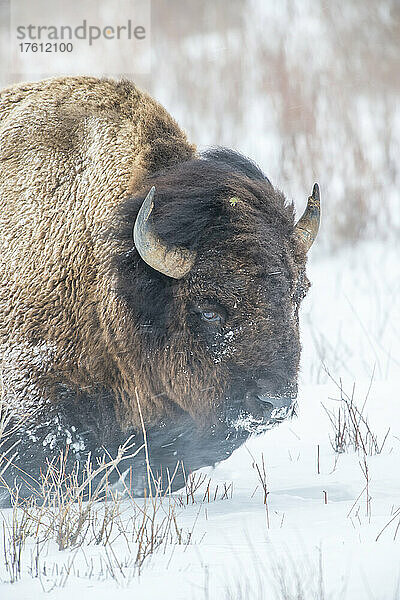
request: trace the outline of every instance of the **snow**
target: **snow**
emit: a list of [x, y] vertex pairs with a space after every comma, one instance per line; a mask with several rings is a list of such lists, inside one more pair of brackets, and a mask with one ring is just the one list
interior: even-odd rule
[[[313, 247], [308, 273], [313, 285], [303, 305], [301, 319], [302, 326], [303, 356], [297, 416], [250, 440], [216, 468], [202, 470], [212, 480], [210, 498], [203, 501], [205, 486], [181, 506], [177, 504], [177, 522], [189, 544], [166, 543], [145, 561], [140, 572], [134, 565], [136, 544], [115, 533], [111, 547], [85, 543], [80, 547], [59, 551], [54, 541], [44, 544], [39, 561], [39, 576], [35, 577], [35, 544], [33, 539], [28, 540], [23, 551], [22, 577], [11, 585], [3, 559], [0, 565], [0, 597], [9, 600], [25, 600], [29, 598], [69, 599], [77, 592], [88, 600], [104, 600], [114, 593], [121, 600], [139, 597], [143, 600], [158, 598], [205, 600], [209, 599], [272, 598], [334, 598], [394, 600], [400, 596], [400, 508], [400, 321], [399, 316], [400, 266], [395, 248], [372, 243], [355, 249], [343, 249], [334, 257], [318, 259], [318, 251]], [[350, 450], [337, 455], [332, 448], [334, 433], [327, 411], [337, 412], [340, 405], [340, 379], [346, 393], [351, 394], [355, 382], [354, 400], [357, 406], [362, 407], [366, 398], [365, 414], [373, 432], [381, 444], [390, 428], [381, 453], [365, 457], [369, 480], [366, 488], [364, 454]], [[266, 473], [267, 505], [257, 470], [263, 471], [263, 459]], [[133, 515], [130, 500], [124, 500], [125, 519]], [[2, 510], [4, 523], [11, 522], [11, 510]], [[218, 484], [216, 500], [212, 497]]]

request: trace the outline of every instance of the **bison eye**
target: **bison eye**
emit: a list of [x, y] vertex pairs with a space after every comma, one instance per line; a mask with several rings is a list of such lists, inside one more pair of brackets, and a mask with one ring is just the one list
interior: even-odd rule
[[203, 311], [205, 312], [201, 312], [201, 318], [205, 321], [209, 323], [220, 323], [222, 319], [221, 315], [216, 312], [212, 311]]
[[[201, 321], [206, 324], [212, 326], [212, 329], [217, 329], [225, 323], [227, 316], [227, 311], [224, 306], [214, 300], [204, 299], [198, 301], [194, 301], [190, 308], [190, 313], [195, 315], [197, 323]], [[210, 332], [210, 327], [205, 329]]]

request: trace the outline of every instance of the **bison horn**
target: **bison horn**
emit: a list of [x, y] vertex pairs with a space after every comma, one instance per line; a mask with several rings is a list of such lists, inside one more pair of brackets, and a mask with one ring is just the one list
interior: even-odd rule
[[152, 223], [151, 215], [154, 205], [155, 186], [153, 186], [143, 202], [136, 219], [133, 232], [135, 246], [142, 259], [150, 266], [154, 269], [172, 278], [179, 279], [186, 275], [192, 267], [195, 259], [196, 253], [184, 248], [173, 246], [168, 247], [157, 235], [154, 231]]
[[308, 199], [307, 206], [304, 213], [295, 226], [295, 235], [305, 248], [307, 253], [315, 240], [319, 229], [320, 219], [320, 198], [319, 187], [317, 183], [315, 183], [313, 189], [312, 195]]

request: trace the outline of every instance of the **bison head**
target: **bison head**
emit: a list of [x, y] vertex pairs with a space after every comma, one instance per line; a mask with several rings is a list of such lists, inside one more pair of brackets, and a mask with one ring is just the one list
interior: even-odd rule
[[317, 234], [319, 223], [319, 192], [316, 184], [301, 220], [295, 226], [293, 207], [252, 162], [231, 151], [218, 149], [149, 177], [145, 186], [153, 186], [148, 194], [129, 199], [125, 220], [133, 228], [134, 248], [119, 261], [117, 294], [124, 302], [126, 318], [122, 330], [116, 334], [117, 353], [124, 366], [127, 379], [131, 378], [149, 418], [155, 426], [162, 426], [168, 417], [173, 424], [190, 419], [203, 431], [225, 440], [236, 439], [239, 443], [253, 431], [263, 430], [291, 412], [297, 393], [297, 379], [300, 351], [298, 319], [299, 305], [309, 286], [305, 272], [306, 254]]

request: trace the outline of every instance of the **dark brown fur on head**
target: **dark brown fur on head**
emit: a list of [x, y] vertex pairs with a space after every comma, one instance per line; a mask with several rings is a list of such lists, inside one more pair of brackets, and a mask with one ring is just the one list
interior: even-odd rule
[[[308, 286], [304, 272], [305, 254], [294, 239], [294, 208], [252, 162], [231, 150], [214, 149], [196, 158], [160, 171], [146, 179], [141, 192], [128, 198], [120, 213], [116, 233], [125, 250], [113, 259], [115, 292], [123, 308], [124, 318], [121, 327], [113, 327], [113, 351], [124, 378], [128, 399], [136, 387], [143, 402], [147, 418], [154, 421], [162, 414], [184, 410], [199, 422], [212, 422], [234, 405], [239, 413], [245, 404], [245, 398], [256, 394], [259, 380], [275, 395], [290, 387], [295, 390], [299, 358], [298, 305]], [[157, 235], [168, 245], [177, 245], [196, 251], [196, 261], [188, 275], [178, 280], [167, 277], [147, 265], [135, 250], [125, 251], [132, 244], [132, 227], [143, 200], [152, 184], [156, 187], [155, 205], [153, 219]], [[122, 417], [128, 423], [137, 418], [135, 404], [126, 399]], [[209, 310], [222, 315], [222, 321], [216, 325], [204, 322], [202, 312]]]

